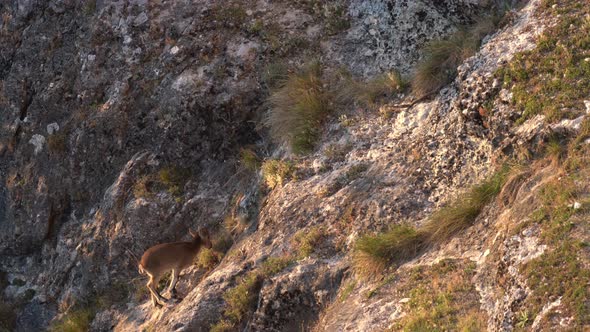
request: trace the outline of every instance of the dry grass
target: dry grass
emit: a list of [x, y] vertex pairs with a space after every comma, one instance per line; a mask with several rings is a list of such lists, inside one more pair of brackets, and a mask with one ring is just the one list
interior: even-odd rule
[[264, 121], [265, 125], [270, 129], [271, 136], [275, 141], [288, 144], [294, 153], [304, 154], [313, 150], [320, 133], [322, 122], [330, 111], [328, 94], [323, 87], [321, 66], [318, 62], [314, 62], [297, 73], [289, 75], [271, 95], [268, 100], [270, 110]]
[[479, 47], [483, 38], [497, 29], [506, 13], [511, 7], [500, 6], [497, 8], [492, 8], [490, 13], [485, 16], [478, 17], [475, 24], [471, 26], [461, 28], [446, 39], [430, 41], [424, 48], [424, 55], [422, 60], [418, 64], [413, 76], [411, 84], [415, 94], [419, 98], [435, 93], [444, 86], [452, 81], [456, 75], [457, 67], [466, 59], [475, 54]]
[[366, 107], [373, 108], [377, 105], [380, 100], [391, 96], [401, 91], [405, 88], [406, 84], [397, 72], [391, 72], [379, 75], [365, 82], [354, 80], [349, 74], [345, 73], [342, 74], [344, 81], [342, 85], [338, 86], [338, 90], [335, 94], [337, 101], [341, 104], [346, 104], [352, 102], [356, 102]]
[[403, 225], [395, 225], [388, 231], [375, 235], [365, 235], [358, 239], [355, 245], [355, 252], [354, 259], [356, 270], [362, 275], [368, 276], [375, 275], [382, 271], [392, 262], [396, 262], [404, 260], [410, 257], [415, 257], [422, 249], [426, 242], [426, 236], [411, 226]]
[[448, 205], [435, 212], [423, 226], [419, 228], [405, 225], [396, 225], [386, 232], [374, 235], [366, 235], [358, 239], [355, 246], [355, 265], [358, 272], [364, 276], [377, 274], [391, 264], [405, 261], [414, 257], [427, 247], [444, 243], [457, 234], [471, 226], [486, 204], [490, 203], [500, 192], [508, 177], [510, 167], [503, 167], [500, 171], [455, 199]]
[[295, 170], [294, 166], [291, 162], [273, 159], [267, 160], [262, 164], [262, 174], [264, 182], [271, 189], [277, 186], [282, 186], [284, 182], [293, 177], [293, 174]]
[[451, 81], [455, 77], [457, 68], [464, 60], [474, 54], [477, 50], [478, 44], [466, 30], [459, 30], [447, 39], [431, 41], [424, 49], [425, 54], [423, 59], [418, 65], [412, 79], [412, 89], [418, 98], [426, 96], [436, 92]]

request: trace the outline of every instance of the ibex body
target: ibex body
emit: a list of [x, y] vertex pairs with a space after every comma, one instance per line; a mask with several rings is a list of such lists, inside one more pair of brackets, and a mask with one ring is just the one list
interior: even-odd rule
[[193, 241], [189, 242], [181, 242], [165, 243], [154, 246], [148, 249], [143, 255], [139, 263], [139, 272], [147, 274], [150, 278], [146, 286], [150, 292], [152, 302], [154, 306], [165, 305], [166, 301], [157, 291], [157, 287], [160, 279], [168, 271], [172, 270], [172, 280], [167, 290], [172, 294], [175, 292], [175, 288], [180, 272], [191, 264], [203, 245], [208, 248], [212, 247], [207, 230], [204, 229], [195, 234], [189, 231], [193, 237]]

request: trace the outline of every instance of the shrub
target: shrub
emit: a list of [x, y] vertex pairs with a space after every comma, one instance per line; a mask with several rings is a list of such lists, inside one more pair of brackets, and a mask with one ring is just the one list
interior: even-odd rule
[[277, 185], [282, 186], [284, 182], [292, 177], [295, 170], [295, 168], [291, 162], [273, 159], [267, 160], [262, 164], [262, 173], [265, 184], [271, 189], [277, 186]]
[[285, 256], [281, 257], [269, 257], [262, 265], [261, 274], [266, 277], [270, 277], [278, 273], [283, 270], [293, 262], [293, 259], [289, 256]]
[[442, 208], [433, 214], [422, 230], [425, 233], [429, 236], [428, 240], [430, 244], [440, 244], [449, 239], [461, 231], [471, 226], [484, 207], [494, 198], [499, 194], [507, 178], [509, 171], [509, 167], [503, 167], [501, 170], [480, 184], [473, 187], [468, 191], [456, 199], [447, 206]]
[[265, 125], [270, 129], [270, 133], [273, 139], [279, 142], [288, 144], [294, 153], [303, 154], [312, 151], [319, 136], [322, 122], [330, 111], [328, 95], [323, 86], [321, 68], [319, 62], [314, 62], [299, 72], [288, 76], [278, 89], [272, 93], [268, 100], [270, 110], [264, 121]]
[[445, 85], [451, 82], [456, 75], [457, 67], [466, 59], [475, 54], [480, 45], [483, 38], [497, 29], [506, 13], [511, 8], [506, 6], [497, 6], [497, 8], [492, 8], [488, 15], [476, 18], [476, 23], [468, 27], [461, 28], [446, 39], [430, 41], [424, 48], [424, 55], [422, 59], [418, 64], [412, 79], [412, 89], [419, 99], [420, 98], [435, 93]]

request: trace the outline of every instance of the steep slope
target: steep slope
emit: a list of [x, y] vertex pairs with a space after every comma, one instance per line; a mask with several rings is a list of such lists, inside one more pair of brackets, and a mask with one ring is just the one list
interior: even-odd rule
[[[415, 102], [404, 93], [377, 99], [370, 107], [361, 102], [329, 100], [334, 112], [322, 121], [319, 139], [310, 155], [295, 155], [287, 145], [273, 143], [264, 127], [268, 96], [280, 81], [314, 58], [321, 60], [323, 87], [330, 93], [341, 88], [338, 67], [347, 67], [353, 75], [371, 76], [395, 70], [410, 76], [428, 41], [441, 38], [477, 22], [488, 1], [386, 1], [248, 2], [236, 1], [91, 1], [82, 5], [67, 1], [21, 1], [0, 5], [2, 16], [0, 67], [0, 166], [3, 185], [0, 189], [0, 285], [5, 328], [22, 331], [70, 327], [97, 331], [322, 330], [524, 330], [583, 329], [587, 324], [587, 292], [556, 277], [563, 266], [565, 277], [587, 286], [587, 241], [585, 168], [565, 167], [564, 159], [584, 163], [583, 148], [560, 150], [547, 160], [541, 156], [549, 138], [568, 142], [580, 132], [576, 143], [585, 141], [584, 113], [571, 107], [568, 120], [530, 115], [517, 85], [526, 83], [512, 66], [538, 50], [546, 30], [553, 33], [567, 21], [584, 22], [585, 9], [572, 3], [531, 0], [504, 17], [502, 29], [484, 38], [481, 48], [458, 68], [456, 78], [439, 91]], [[529, 158], [512, 168], [497, 197], [479, 211], [469, 225], [440, 243], [419, 248], [414, 254], [371, 271], [356, 261], [360, 236], [379, 233], [398, 225], [418, 229], [428, 226], [432, 216], [509, 162]], [[187, 238], [187, 229], [201, 226], [212, 229], [216, 253], [208, 252], [182, 276], [178, 287], [181, 298], [160, 309], [152, 308], [130, 252], [138, 255], [153, 244]], [[581, 36], [577, 44], [583, 54], [587, 47]]]

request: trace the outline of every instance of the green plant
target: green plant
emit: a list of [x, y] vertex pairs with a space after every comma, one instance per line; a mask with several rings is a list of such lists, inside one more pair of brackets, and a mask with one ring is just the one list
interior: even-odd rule
[[393, 225], [389, 231], [374, 235], [366, 235], [359, 238], [356, 242], [354, 260], [356, 269], [362, 274], [367, 275], [371, 275], [384, 269], [390, 263], [404, 260], [415, 256], [423, 247], [426, 242], [426, 235], [410, 226], [404, 225]]
[[483, 208], [495, 198], [500, 192], [506, 180], [510, 170], [507, 165], [498, 172], [478, 185], [474, 186], [468, 191], [454, 200], [451, 204], [440, 209], [434, 213], [426, 224], [421, 230], [428, 235], [428, 242], [431, 244], [439, 244], [448, 240], [459, 232], [471, 226]]
[[359, 238], [356, 243], [354, 259], [356, 268], [359, 273], [366, 275], [374, 275], [381, 271], [390, 264], [404, 261], [414, 257], [426, 247], [443, 243], [458, 233], [471, 226], [485, 205], [499, 194], [509, 174], [510, 168], [506, 166], [492, 176], [478, 185], [474, 186], [469, 190], [455, 199], [448, 205], [436, 211], [422, 227], [416, 228], [406, 225], [396, 225], [387, 231], [374, 235], [366, 235]]
[[288, 144], [295, 153], [304, 154], [313, 150], [316, 141], [320, 135], [320, 129], [323, 121], [330, 111], [328, 95], [324, 88], [321, 76], [322, 72], [319, 62], [313, 62], [305, 67], [302, 71], [289, 75], [277, 90], [272, 93], [268, 100], [270, 110], [264, 121], [265, 125], [270, 129], [270, 133], [273, 139], [279, 142]]
[[161, 169], [158, 173], [160, 183], [165, 187], [168, 192], [177, 197], [183, 194], [184, 186], [189, 179], [192, 175], [190, 169], [177, 167], [178, 166], [168, 166]]
[[236, 330], [236, 326], [253, 310], [258, 298], [258, 293], [262, 285], [263, 279], [271, 277], [282, 270], [289, 265], [293, 261], [289, 256], [283, 257], [270, 257], [265, 260], [260, 268], [249, 272], [239, 281], [235, 287], [228, 290], [224, 293], [223, 297], [226, 303], [226, 307], [223, 314], [223, 319], [212, 326], [211, 331], [231, 331]]
[[197, 258], [197, 266], [204, 269], [208, 270], [212, 269], [215, 265], [219, 263], [220, 259], [220, 258], [217, 254], [217, 253], [210, 249], [206, 248], [202, 248], [199, 252]]
[[434, 40], [428, 43], [424, 49], [424, 57], [417, 66], [412, 79], [412, 89], [418, 98], [429, 95], [436, 92], [455, 77], [457, 67], [468, 57], [474, 54], [477, 49], [479, 42], [472, 37], [466, 29], [461, 29], [445, 40]]
[[350, 295], [354, 290], [357, 284], [355, 280], [350, 280], [352, 281], [348, 282], [341, 292], [340, 296], [339, 297], [339, 301], [344, 302]]
[[325, 235], [325, 229], [320, 226], [315, 226], [307, 230], [301, 230], [296, 233], [293, 237], [292, 241], [295, 248], [297, 248], [298, 254], [298, 258], [302, 259], [303, 258], [307, 257], [313, 253], [319, 242]]
[[249, 148], [241, 148], [240, 151], [240, 162], [243, 167], [250, 171], [256, 171], [260, 168], [261, 164], [261, 163], [260, 159], [256, 153], [256, 152]]
[[93, 308], [80, 308], [71, 310], [60, 319], [56, 323], [52, 324], [49, 330], [55, 332], [75, 332], [88, 331], [91, 323], [96, 313]]
[[399, 73], [395, 72], [389, 72], [377, 76], [365, 82], [355, 80], [347, 73], [342, 73], [344, 83], [337, 89], [340, 91], [335, 94], [338, 101], [343, 104], [353, 102], [357, 102], [367, 107], [375, 107], [380, 100], [402, 91], [406, 87], [406, 83], [402, 79]]
[[261, 274], [265, 277], [270, 277], [278, 273], [283, 270], [293, 262], [293, 259], [289, 256], [284, 256], [280, 257], [270, 257], [263, 262], [261, 269]]
[[284, 182], [293, 177], [293, 174], [295, 170], [294, 166], [291, 162], [273, 159], [271, 159], [263, 162], [261, 169], [262, 169], [262, 174], [265, 184], [271, 189], [277, 186], [282, 186]]
[[509, 88], [513, 93], [513, 102], [522, 115], [516, 124], [520, 124], [538, 114], [543, 114], [549, 122], [556, 122], [565, 118], [572, 118], [583, 113], [584, 106], [583, 101], [590, 93], [590, 62], [586, 60], [588, 56], [590, 29], [590, 22], [587, 18], [590, 13], [590, 9], [586, 6], [581, 6], [579, 1], [571, 0], [564, 1], [548, 1], [551, 5], [543, 10], [544, 14], [551, 17], [561, 17], [556, 23], [544, 31], [537, 44], [535, 49], [523, 52], [516, 55], [511, 62], [497, 72], [497, 77], [503, 79], [505, 88]]
[[281, 83], [286, 81], [288, 77], [288, 66], [283, 62], [274, 62], [265, 66], [262, 72], [262, 80], [269, 88], [273, 89], [279, 87]]

